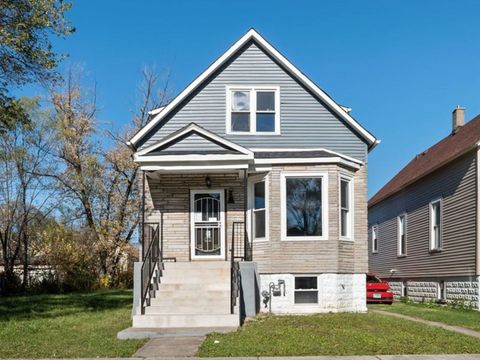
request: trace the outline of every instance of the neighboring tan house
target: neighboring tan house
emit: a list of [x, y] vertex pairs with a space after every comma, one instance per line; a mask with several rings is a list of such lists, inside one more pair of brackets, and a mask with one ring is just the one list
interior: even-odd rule
[[478, 294], [480, 269], [479, 243], [478, 178], [479, 174], [478, 163], [480, 135], [480, 115], [464, 125], [464, 109], [457, 107], [452, 114], [452, 132], [445, 138], [417, 156], [369, 200], [369, 270], [388, 280], [397, 298], [401, 296], [417, 301], [454, 301], [478, 308], [479, 302]]
[[142, 263], [137, 265], [133, 327], [179, 327], [238, 326], [240, 317], [253, 316], [260, 310], [278, 313], [305, 313], [351, 311], [365, 311], [365, 275], [368, 267], [367, 234], [367, 154], [379, 142], [349, 114], [350, 110], [339, 105], [292, 64], [252, 28], [166, 106], [152, 111], [152, 120], [130, 140], [129, 144], [135, 151], [134, 158], [143, 173], [145, 206]]

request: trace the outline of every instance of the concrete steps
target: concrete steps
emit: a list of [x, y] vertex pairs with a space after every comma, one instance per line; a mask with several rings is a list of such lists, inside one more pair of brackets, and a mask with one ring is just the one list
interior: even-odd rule
[[230, 314], [230, 275], [230, 263], [223, 261], [201, 261], [203, 262], [165, 263], [160, 282], [152, 287], [157, 289], [150, 300], [150, 305], [146, 307], [144, 315], [133, 315], [133, 328], [181, 328], [186, 327], [190, 328], [211, 327], [234, 327], [239, 326], [239, 314]]

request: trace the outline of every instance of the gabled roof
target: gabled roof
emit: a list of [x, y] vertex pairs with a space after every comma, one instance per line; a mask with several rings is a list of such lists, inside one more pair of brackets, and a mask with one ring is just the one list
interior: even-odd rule
[[128, 143], [131, 146], [135, 147], [138, 142], [163, 119], [175, 109], [185, 99], [194, 91], [199, 87], [217, 70], [238, 52], [244, 45], [253, 40], [267, 53], [286, 69], [295, 78], [320, 99], [338, 116], [353, 128], [366, 142], [370, 149], [380, 142], [369, 132], [356, 121], [343, 107], [339, 105], [327, 94], [322, 90], [269, 43], [254, 29], [251, 29], [236, 42], [232, 46], [189, 85], [172, 101], [162, 109], [152, 111], [153, 119], [148, 123], [138, 132], [133, 137]]
[[395, 194], [409, 185], [417, 181], [469, 151], [476, 148], [480, 139], [480, 115], [461, 127], [425, 151], [419, 154], [412, 160], [369, 200], [368, 206], [371, 207], [385, 199]]
[[[224, 154], [233, 154], [242, 155], [248, 158], [253, 158], [253, 152], [233, 142], [219, 136], [209, 131], [194, 123], [191, 123], [148, 147], [135, 153], [135, 158], [137, 159], [151, 155], [161, 155], [161, 150], [167, 150], [184, 139], [194, 136], [198, 136], [208, 141], [223, 151]], [[211, 153], [217, 154], [220, 152], [216, 150]], [[202, 155], [199, 152], [198, 155]]]

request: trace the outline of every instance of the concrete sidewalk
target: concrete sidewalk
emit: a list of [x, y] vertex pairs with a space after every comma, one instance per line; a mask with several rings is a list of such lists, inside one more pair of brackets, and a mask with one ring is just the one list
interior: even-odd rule
[[459, 333], [465, 335], [478, 338], [480, 339], [480, 332], [470, 329], [458, 326], [449, 325], [444, 323], [433, 321], [426, 320], [419, 318], [409, 316], [388, 311], [380, 310], [374, 309], [376, 310], [368, 310], [371, 312], [383, 315], [390, 316], [407, 320], [413, 321], [431, 326], [440, 328]]

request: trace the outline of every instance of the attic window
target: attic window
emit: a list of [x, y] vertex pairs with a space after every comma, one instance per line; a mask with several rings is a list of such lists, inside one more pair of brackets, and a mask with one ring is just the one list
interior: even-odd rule
[[279, 114], [279, 91], [278, 87], [227, 87], [227, 134], [261, 134], [268, 135], [280, 133]]

